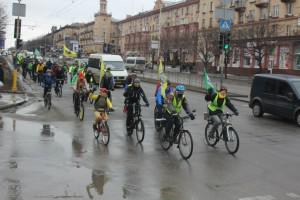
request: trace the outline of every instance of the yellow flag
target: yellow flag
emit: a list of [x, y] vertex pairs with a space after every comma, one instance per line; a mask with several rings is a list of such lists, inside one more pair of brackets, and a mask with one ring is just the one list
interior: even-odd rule
[[65, 57], [69, 57], [73, 58], [77, 57], [77, 53], [73, 51], [70, 50], [70, 48], [69, 50], [65, 44], [64, 46], [64, 50], [63, 54]]
[[101, 82], [101, 81], [105, 73], [105, 66], [103, 61], [101, 61], [100, 68], [100, 84]]
[[160, 79], [160, 76], [163, 72], [163, 63], [161, 59], [160, 58], [160, 63], [158, 69], [158, 79]]
[[165, 75], [163, 79], [162, 78], [163, 82], [161, 84], [161, 94], [163, 97], [164, 99], [166, 96], [166, 90], [168, 86], [167, 79], [167, 78]]

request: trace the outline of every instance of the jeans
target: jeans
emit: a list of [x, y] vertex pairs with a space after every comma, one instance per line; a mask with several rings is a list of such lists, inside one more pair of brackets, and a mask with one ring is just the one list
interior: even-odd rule
[[214, 134], [213, 133], [217, 131], [218, 128], [222, 123], [221, 119], [219, 115], [211, 115], [210, 117], [213, 123], [213, 126], [210, 132], [210, 133]]

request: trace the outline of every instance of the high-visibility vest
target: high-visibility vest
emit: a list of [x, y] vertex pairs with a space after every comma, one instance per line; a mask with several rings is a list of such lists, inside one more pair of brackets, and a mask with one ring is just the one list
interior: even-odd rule
[[217, 110], [222, 110], [220, 111], [224, 112], [224, 110], [226, 103], [226, 98], [224, 98], [223, 105], [222, 103], [221, 107], [219, 107], [218, 102], [219, 96], [219, 92], [214, 99], [213, 102], [212, 100], [208, 107], [210, 111], [215, 112]]
[[182, 102], [185, 97], [186, 96], [181, 97], [183, 98], [177, 102], [177, 100], [175, 96], [173, 94], [173, 98], [172, 103], [168, 104], [167, 109], [168, 112], [171, 113], [175, 113], [173, 112], [180, 113], [182, 109]]

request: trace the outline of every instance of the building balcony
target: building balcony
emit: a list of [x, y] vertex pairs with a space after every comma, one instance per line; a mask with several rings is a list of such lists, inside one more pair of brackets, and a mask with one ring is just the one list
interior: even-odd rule
[[295, 0], [281, 0], [281, 2], [286, 3], [293, 3], [297, 1]]
[[268, 6], [270, 0], [256, 0], [255, 6], [256, 5], [258, 7], [259, 7], [263, 8]]
[[244, 0], [239, 0], [235, 1], [232, 7], [234, 7], [235, 11], [240, 12], [244, 12], [246, 8], [246, 1]]

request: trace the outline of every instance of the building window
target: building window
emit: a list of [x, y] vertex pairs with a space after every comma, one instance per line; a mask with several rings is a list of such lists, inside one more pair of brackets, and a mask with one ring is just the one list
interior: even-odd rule
[[273, 11], [272, 16], [275, 17], [279, 17], [279, 5], [274, 5], [273, 7]]
[[260, 19], [267, 19], [268, 17], [268, 8], [264, 8], [260, 9]]
[[213, 2], [210, 2], [210, 11], [213, 12]]
[[205, 19], [202, 19], [202, 28], [205, 28]]
[[241, 12], [239, 14], [239, 23], [243, 23], [244, 21], [244, 14], [245, 13]]
[[277, 33], [278, 29], [278, 25], [277, 24], [273, 24], [272, 27], [272, 32], [275, 36]]
[[189, 7], [186, 7], [186, 15], [190, 14], [189, 13]]
[[288, 36], [292, 35], [291, 34], [291, 25], [287, 25], [286, 28], [287, 37]]
[[249, 10], [248, 21], [254, 21], [255, 19], [255, 10]]
[[300, 46], [298, 46], [295, 50], [295, 69], [300, 70]]
[[292, 16], [293, 15], [292, 12], [292, 5], [294, 5], [290, 2], [288, 3], [287, 4], [287, 14], [288, 16]]
[[210, 18], [209, 21], [209, 27], [212, 27], [213, 19], [214, 18]]
[[197, 12], [201, 11], [200, 10], [200, 3], [198, 3], [197, 6]]

